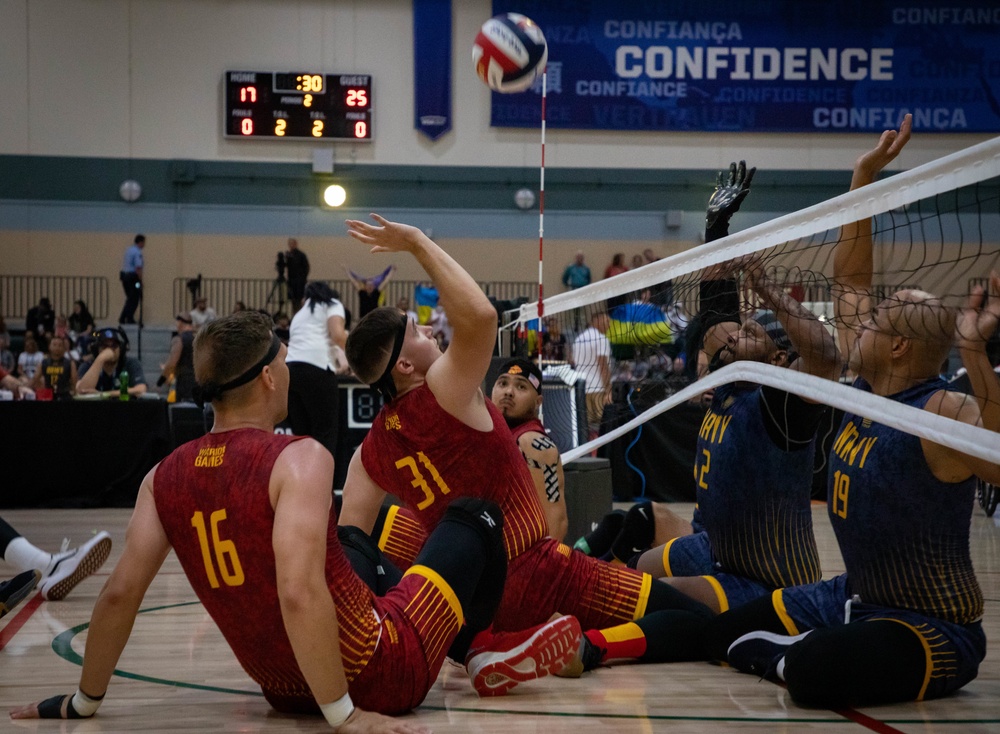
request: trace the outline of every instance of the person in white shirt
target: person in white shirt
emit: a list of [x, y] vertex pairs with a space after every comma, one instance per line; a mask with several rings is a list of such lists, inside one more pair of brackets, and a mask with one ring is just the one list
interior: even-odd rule
[[291, 320], [287, 360], [290, 376], [288, 406], [288, 419], [294, 435], [307, 435], [317, 439], [335, 458], [338, 435], [339, 403], [338, 383], [332, 355], [334, 346], [344, 349], [347, 337], [344, 307], [325, 281], [312, 281], [305, 287], [303, 304]]
[[204, 297], [198, 297], [195, 301], [195, 308], [190, 311], [190, 316], [196, 331], [206, 323], [217, 318], [217, 314], [215, 310], [207, 305], [207, 299]]
[[26, 331], [24, 339], [24, 351], [18, 356], [17, 363], [17, 376], [21, 383], [26, 386], [30, 386], [34, 380], [37, 371], [46, 355], [39, 349], [37, 341], [33, 333]]
[[604, 312], [597, 312], [591, 316], [591, 326], [579, 334], [574, 342], [573, 351], [575, 362], [575, 369], [586, 378], [586, 402], [588, 423], [592, 436], [596, 436], [599, 429], [605, 406], [611, 402], [611, 371], [610, 366], [611, 352], [610, 343], [605, 335], [610, 325], [608, 314]]

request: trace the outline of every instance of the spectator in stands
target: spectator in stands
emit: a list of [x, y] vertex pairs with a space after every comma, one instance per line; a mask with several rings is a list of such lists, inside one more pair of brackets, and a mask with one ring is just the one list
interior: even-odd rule
[[432, 329], [432, 336], [437, 341], [439, 346], [442, 351], [446, 350], [453, 337], [453, 328], [450, 324], [444, 309], [443, 305], [439, 303], [432, 313], [429, 323]]
[[545, 360], [555, 361], [572, 362], [572, 351], [566, 335], [562, 333], [559, 320], [555, 317], [550, 317], [545, 320], [546, 328], [542, 335], [542, 355]]
[[605, 335], [610, 325], [608, 314], [604, 312], [595, 312], [591, 318], [591, 326], [579, 334], [574, 343], [573, 350], [575, 369], [584, 376], [586, 383], [586, 403], [588, 424], [592, 437], [597, 437], [605, 405], [611, 402], [612, 395], [610, 342]]
[[583, 251], [578, 251], [573, 262], [566, 267], [562, 276], [562, 283], [568, 289], [573, 290], [587, 285], [591, 283], [591, 272], [588, 266], [584, 262], [584, 255]]
[[54, 335], [65, 339], [68, 341], [72, 341], [72, 336], [69, 324], [68, 318], [65, 314], [61, 314], [56, 317]]
[[9, 373], [15, 372], [17, 364], [16, 359], [12, 351], [1, 343], [0, 344], [0, 368]]
[[127, 393], [134, 398], [147, 392], [147, 385], [141, 364], [137, 359], [127, 356], [128, 348], [122, 330], [113, 328], [103, 328], [97, 333], [96, 354], [92, 363], [83, 363], [80, 368], [79, 379], [76, 386], [78, 394], [90, 394], [99, 393], [107, 397], [119, 396], [122, 372], [127, 371], [129, 380]]
[[24, 350], [18, 357], [17, 376], [22, 385], [29, 386], [33, 383], [36, 373], [40, 366], [45, 356], [43, 352], [39, 350], [39, 344], [33, 331], [26, 331], [24, 339]]
[[624, 253], [616, 253], [604, 273], [604, 278], [610, 278], [628, 271], [628, 269], [624, 264]]
[[4, 318], [0, 315], [0, 368], [9, 373], [13, 373], [16, 369], [17, 364], [15, 356], [11, 350], [11, 336], [7, 328]]
[[406, 314], [408, 319], [410, 319], [416, 323], [419, 323], [419, 319], [416, 311], [412, 310], [410, 306], [410, 301], [408, 297], [403, 296], [398, 299], [396, 306], [399, 310]]
[[142, 300], [143, 292], [143, 276], [144, 262], [143, 251], [145, 244], [145, 237], [141, 234], [137, 234], [132, 245], [127, 248], [119, 276], [126, 299], [119, 317], [119, 324], [135, 324], [135, 312]]
[[207, 300], [204, 296], [200, 296], [195, 299], [194, 308], [189, 312], [196, 332], [199, 329], [206, 323], [217, 318], [216, 311], [211, 307], [207, 305]]
[[170, 349], [167, 360], [162, 369], [161, 375], [157, 382], [157, 387], [161, 387], [172, 380], [177, 381], [174, 387], [175, 401], [180, 402], [189, 402], [194, 400], [193, 391], [195, 384], [193, 360], [193, 345], [195, 334], [192, 318], [188, 312], [181, 312], [176, 315], [176, 334], [171, 338]]
[[285, 345], [288, 345], [290, 338], [290, 319], [288, 315], [283, 312], [275, 312], [272, 318], [274, 322], [274, 332]]
[[287, 269], [287, 285], [288, 295], [292, 305], [293, 314], [302, 307], [304, 295], [310, 270], [309, 260], [305, 253], [299, 249], [296, 238], [288, 238], [287, 243], [288, 250], [285, 254], [285, 261]]
[[59, 400], [71, 399], [75, 392], [77, 380], [77, 369], [75, 364], [67, 355], [69, 344], [69, 338], [56, 334], [50, 339], [48, 355], [43, 360], [40, 367], [36, 372], [32, 385], [36, 395], [40, 395], [39, 390], [51, 390], [52, 399]]
[[395, 272], [395, 266], [391, 265], [378, 275], [366, 278], [357, 274], [344, 266], [349, 278], [358, 291], [359, 305], [359, 319], [364, 317], [368, 313], [381, 305], [382, 295], [386, 285]]
[[15, 400], [22, 398], [22, 387], [20, 382], [16, 377], [0, 367], [0, 389], [12, 392]]
[[637, 254], [632, 257], [630, 269], [634, 270], [641, 267], [645, 264], [642, 255]]
[[238, 312], [247, 310], [247, 306], [241, 299], [235, 302], [232, 313], [236, 313]]
[[292, 318], [286, 362], [289, 370], [288, 419], [294, 435], [307, 435], [316, 439], [336, 458], [339, 415], [339, 392], [333, 355], [333, 347], [345, 348], [347, 336], [344, 326], [344, 308], [325, 281], [312, 281], [305, 287], [303, 306]]
[[73, 311], [69, 316], [69, 329], [73, 332], [75, 340], [76, 339], [95, 330], [95, 322], [85, 302], [81, 300], [74, 301]]
[[12, 341], [9, 331], [4, 318], [0, 315], [0, 349], [10, 349]]
[[42, 297], [37, 305], [29, 309], [26, 318], [26, 332], [31, 332], [36, 338], [41, 348], [45, 349], [55, 330], [55, 314], [52, 308], [50, 300], [46, 297]]

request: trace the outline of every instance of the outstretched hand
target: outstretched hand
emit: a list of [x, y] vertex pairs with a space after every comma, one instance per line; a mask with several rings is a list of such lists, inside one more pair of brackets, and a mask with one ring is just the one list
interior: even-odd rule
[[876, 147], [859, 157], [855, 164], [855, 173], [866, 178], [865, 183], [873, 181], [876, 175], [897, 157], [910, 138], [912, 126], [912, 114], [906, 114], [899, 130], [885, 130], [882, 134]]
[[728, 179], [723, 172], [719, 172], [715, 191], [710, 198], [706, 214], [706, 230], [710, 230], [718, 226], [727, 227], [730, 219], [739, 209], [742, 202], [749, 193], [750, 187], [756, 168], [747, 169], [745, 161], [741, 160], [738, 165], [734, 162], [730, 164]]
[[347, 220], [348, 234], [352, 237], [363, 243], [371, 246], [371, 252], [391, 252], [408, 251], [422, 234], [421, 230], [413, 226], [389, 221], [372, 212], [371, 217], [380, 227], [358, 220]]
[[986, 292], [982, 287], [976, 286], [969, 298], [967, 306], [959, 312], [956, 324], [957, 347], [962, 348], [981, 348], [996, 332], [1000, 323], [1000, 274], [993, 270], [989, 279], [989, 297], [987, 302]]

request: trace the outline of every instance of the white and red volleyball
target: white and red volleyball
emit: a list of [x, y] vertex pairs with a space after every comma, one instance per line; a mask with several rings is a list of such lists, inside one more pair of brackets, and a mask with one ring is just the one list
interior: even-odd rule
[[547, 60], [547, 46], [543, 32], [531, 19], [517, 13], [506, 13], [494, 17], [485, 22], [476, 37], [473, 47], [473, 60], [477, 75], [494, 91], [505, 93], [521, 92], [529, 88], [537, 77], [544, 71]]

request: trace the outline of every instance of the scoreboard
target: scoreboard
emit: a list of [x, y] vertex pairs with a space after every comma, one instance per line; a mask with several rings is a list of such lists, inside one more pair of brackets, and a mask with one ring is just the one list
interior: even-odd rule
[[372, 117], [371, 76], [360, 74], [324, 74], [296, 71], [288, 72], [226, 71], [224, 77], [224, 136], [228, 138], [262, 138], [304, 140], [322, 139], [364, 141], [372, 141]]

